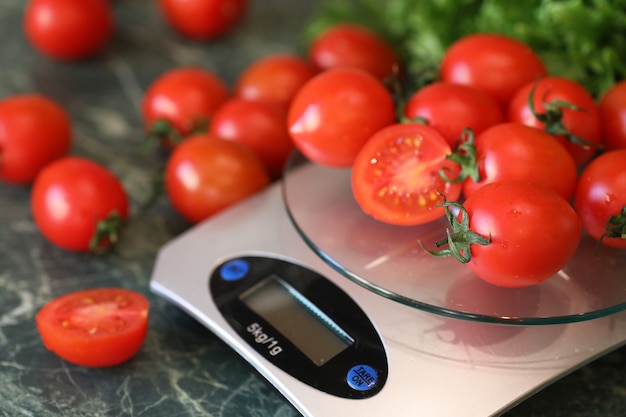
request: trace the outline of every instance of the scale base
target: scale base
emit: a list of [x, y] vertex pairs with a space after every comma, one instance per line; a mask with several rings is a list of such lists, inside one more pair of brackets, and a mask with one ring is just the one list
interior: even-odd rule
[[[267, 190], [191, 229], [165, 245], [158, 254], [151, 282], [151, 289], [178, 306], [207, 327], [234, 349], [264, 377], [304, 416], [388, 415], [390, 411], [401, 416], [418, 415], [422, 417], [499, 415], [534, 393], [568, 373], [602, 355], [626, 343], [626, 315], [621, 313], [598, 319], [576, 323], [525, 327], [490, 324], [454, 319], [414, 309], [375, 294], [349, 280], [326, 263], [310, 249], [294, 228], [285, 210], [280, 184], [274, 184]], [[385, 387], [372, 398], [354, 400], [335, 397], [308, 386], [273, 365], [249, 347], [224, 319], [212, 301], [209, 291], [208, 280], [215, 267], [226, 259], [243, 255], [269, 256], [303, 265], [326, 277], [347, 293], [364, 310], [379, 332], [387, 352], [389, 367], [389, 375]]]

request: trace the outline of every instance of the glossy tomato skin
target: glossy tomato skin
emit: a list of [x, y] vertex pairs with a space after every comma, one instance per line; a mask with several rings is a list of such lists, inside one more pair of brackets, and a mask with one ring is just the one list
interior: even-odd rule
[[573, 196], [576, 186], [578, 175], [577, 167], [570, 153], [557, 141], [549, 134], [542, 130], [517, 123], [509, 122], [493, 126], [475, 137], [475, 145], [477, 153], [478, 168], [481, 180], [476, 182], [470, 178], [464, 181], [463, 190], [464, 195], [468, 197], [481, 187], [487, 184], [504, 180], [518, 180], [538, 183], [550, 188], [569, 201]]
[[[545, 130], [546, 125], [534, 115], [528, 104], [532, 89], [535, 88], [533, 95], [533, 101], [536, 113], [541, 114], [547, 112], [544, 103], [549, 103], [555, 100], [565, 102], [578, 107], [580, 110], [563, 108], [561, 121], [567, 130], [578, 137], [595, 144], [601, 145], [602, 139], [602, 124], [599, 109], [593, 97], [583, 86], [576, 82], [562, 77], [546, 77], [539, 80], [532, 81], [521, 87], [511, 100], [508, 110], [508, 120]], [[572, 155], [577, 165], [582, 166], [590, 160], [598, 151], [598, 146], [583, 146], [572, 143], [563, 135], [554, 135], [568, 150]]]
[[571, 259], [577, 249], [582, 230], [580, 220], [571, 205], [554, 191], [535, 183], [515, 181], [500, 181], [483, 186], [465, 200], [464, 205], [469, 217], [469, 228], [483, 237], [491, 237], [491, 243], [485, 246], [474, 244], [470, 246], [471, 260], [467, 265], [478, 276], [487, 282], [501, 287], [516, 288], [539, 284], [553, 276]]
[[223, 35], [231, 31], [245, 17], [248, 7], [248, 0], [159, 0], [158, 3], [160, 12], [169, 25], [180, 34], [191, 39], [200, 40], [212, 39]]
[[18, 184], [30, 184], [42, 168], [49, 163], [67, 154], [72, 146], [72, 130], [70, 116], [59, 103], [45, 96], [37, 94], [24, 94], [11, 96], [0, 100], [0, 179], [7, 182]]
[[626, 149], [626, 80], [617, 83], [602, 95], [599, 106], [603, 132], [603, 138], [602, 143], [606, 150]]
[[166, 192], [174, 209], [191, 223], [198, 223], [225, 208], [265, 188], [271, 180], [261, 161], [248, 147], [233, 141], [216, 138], [208, 134], [198, 134], [187, 139], [175, 148], [169, 158], [166, 166], [165, 179]]
[[365, 70], [379, 79], [384, 80], [398, 73], [401, 66], [400, 59], [392, 46], [378, 34], [363, 26], [350, 23], [344, 23], [331, 26], [317, 36], [309, 47], [309, 58], [320, 71], [333, 68], [350, 67]]
[[31, 210], [36, 224], [43, 235], [52, 243], [66, 250], [85, 252], [92, 250], [90, 243], [96, 232], [97, 223], [114, 214], [122, 220], [127, 219], [129, 214], [129, 203], [127, 194], [120, 180], [108, 169], [94, 161], [80, 157], [68, 156], [59, 159], [46, 166], [40, 173], [33, 184], [31, 195]]
[[109, 2], [101, 0], [29, 0], [25, 10], [23, 24], [25, 33], [30, 42], [38, 51], [52, 58], [64, 60], [79, 60], [93, 56], [104, 49], [111, 37], [114, 29], [114, 18]]
[[[605, 152], [592, 160], [581, 173], [574, 201], [574, 206], [587, 233], [595, 239], [599, 239], [606, 231], [606, 224], [610, 217], [618, 215], [626, 203], [626, 148]], [[626, 248], [626, 239], [614, 237], [616, 238], [603, 238], [602, 243], [608, 246], [620, 248]]]
[[504, 121], [504, 114], [498, 103], [490, 96], [481, 91], [469, 86], [444, 82], [435, 82], [416, 91], [408, 100], [403, 115], [410, 120], [418, 118], [422, 119], [430, 126], [441, 133], [451, 147], [455, 146], [465, 128], [471, 128], [475, 135], [494, 125]]
[[216, 137], [241, 143], [249, 147], [261, 160], [272, 178], [275, 179], [281, 176], [286, 162], [294, 147], [287, 129], [287, 108], [263, 101], [251, 101], [235, 97], [230, 99], [217, 109], [211, 121], [210, 128], [210, 133]]
[[157, 121], [164, 120], [170, 123], [180, 135], [186, 136], [197, 126], [208, 122], [216, 109], [230, 97], [230, 92], [228, 87], [222, 79], [213, 73], [203, 68], [186, 66], [171, 69], [163, 73], [149, 85], [142, 102], [142, 113], [145, 127], [149, 131]]
[[381, 81], [362, 70], [351, 68], [338, 68], [327, 70], [315, 76], [301, 88], [290, 106], [287, 123], [290, 135], [296, 147], [313, 162], [332, 167], [350, 167], [357, 153], [363, 145], [377, 130], [394, 123], [396, 118], [393, 98]]
[[547, 74], [544, 64], [535, 52], [525, 44], [515, 39], [502, 35], [496, 34], [478, 33], [469, 35], [459, 39], [450, 46], [443, 57], [440, 70], [440, 77], [442, 81], [462, 84], [474, 87], [490, 95], [505, 109], [511, 99], [518, 89], [529, 82]]
[[296, 55], [278, 53], [263, 57], [255, 61], [242, 71], [235, 83], [235, 94], [239, 97], [253, 101], [264, 101], [274, 103], [288, 108], [299, 89], [315, 75], [316, 71], [310, 62]]
[[381, 129], [369, 139], [358, 154], [353, 165], [351, 181], [354, 198], [363, 211], [379, 221], [395, 225], [415, 225], [427, 223], [445, 215], [443, 207], [437, 207], [444, 201], [443, 194], [449, 200], [455, 200], [460, 196], [461, 184], [443, 181], [439, 173], [441, 169], [446, 169], [449, 176], [454, 177], [458, 174], [458, 165], [448, 160], [446, 156], [451, 153], [451, 149], [443, 137], [434, 129], [420, 123], [399, 123]]
[[81, 366], [92, 367], [106, 367], [115, 366], [127, 361], [137, 354], [144, 342], [148, 328], [149, 303], [145, 296], [137, 292], [120, 288], [94, 288], [69, 293], [54, 299], [42, 307], [36, 315], [36, 324], [45, 347], [67, 361]]

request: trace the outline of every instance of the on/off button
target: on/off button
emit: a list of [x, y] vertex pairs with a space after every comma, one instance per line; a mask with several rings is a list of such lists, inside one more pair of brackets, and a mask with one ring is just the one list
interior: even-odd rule
[[248, 273], [250, 269], [250, 265], [246, 260], [240, 259], [235, 259], [227, 262], [222, 265], [220, 269], [220, 276], [226, 281], [236, 281], [241, 279], [245, 277]]
[[375, 370], [371, 367], [367, 365], [356, 365], [349, 370], [347, 376], [347, 381], [349, 386], [353, 389], [359, 391], [366, 391], [373, 388], [376, 384], [378, 379], [378, 376]]

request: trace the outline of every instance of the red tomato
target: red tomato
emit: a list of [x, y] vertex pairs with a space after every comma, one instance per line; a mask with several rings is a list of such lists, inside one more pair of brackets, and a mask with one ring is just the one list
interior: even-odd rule
[[404, 111], [404, 117], [413, 120], [417, 118], [423, 119], [430, 126], [441, 133], [451, 147], [455, 146], [465, 128], [471, 128], [474, 134], [478, 134], [487, 128], [503, 121], [505, 116], [499, 105], [488, 95], [479, 90], [465, 85], [442, 82], [435, 82], [420, 89], [409, 98]]
[[129, 203], [127, 195], [119, 179], [110, 171], [96, 162], [84, 158], [68, 156], [57, 160], [46, 166], [35, 179], [31, 195], [31, 209], [34, 219], [42, 234], [51, 242], [64, 249], [83, 252], [90, 251], [103, 251], [116, 243], [124, 223], [129, 214]]
[[288, 107], [293, 98], [301, 87], [314, 76], [316, 72], [311, 64], [298, 56], [286, 54], [273, 54], [260, 59], [254, 62], [241, 73], [236, 81], [235, 89], [236, 95], [248, 100], [271, 102]]
[[[508, 120], [543, 129], [552, 134], [568, 149], [579, 167], [588, 162], [597, 152], [602, 139], [602, 127], [599, 110], [591, 94], [580, 84], [571, 80], [560, 77], [547, 77], [539, 80], [532, 81], [520, 88], [511, 101], [508, 111]], [[591, 144], [584, 144], [572, 143], [579, 138]], [[529, 105], [531, 93], [534, 111]], [[541, 120], [544, 116], [549, 118], [549, 123]], [[576, 106], [577, 110], [563, 106], [570, 106]]]
[[[574, 255], [581, 237], [581, 224], [576, 213], [570, 204], [555, 192], [539, 184], [519, 181], [500, 181], [483, 186], [468, 197], [464, 204], [464, 209], [467, 215], [466, 224], [454, 230], [468, 229], [483, 239], [491, 239], [487, 244], [474, 243], [465, 247], [457, 238], [461, 235], [453, 235], [448, 240], [454, 240], [463, 257], [467, 257], [468, 250], [471, 255], [467, 265], [477, 276], [494, 285], [511, 288], [524, 287], [541, 283], [555, 275]], [[463, 209], [458, 218], [459, 223], [463, 223]]]
[[513, 95], [525, 84], [547, 74], [543, 63], [536, 53], [525, 44], [515, 39], [503, 35], [479, 33], [466, 36], [458, 40], [450, 46], [444, 55], [441, 65], [441, 81], [456, 83], [474, 87], [490, 95], [505, 109]]
[[41, 169], [50, 162], [67, 154], [71, 148], [72, 140], [71, 121], [65, 109], [55, 101], [47, 97], [37, 94], [14, 95], [0, 100], [0, 180], [18, 184], [26, 184], [32, 182]]
[[392, 76], [398, 72], [400, 65], [400, 60], [393, 47], [379, 35], [365, 27], [354, 24], [337, 24], [323, 31], [311, 44], [309, 50], [309, 57], [319, 70], [324, 70], [341, 67], [352, 67], [364, 70], [382, 80]]
[[495, 125], [475, 137], [476, 163], [481, 180], [477, 182], [469, 178], [464, 182], [463, 191], [467, 198], [479, 188], [489, 183], [505, 180], [519, 180], [539, 183], [552, 189], [568, 201], [573, 196], [577, 181], [578, 173], [576, 165], [572, 157], [566, 149], [550, 135], [544, 131], [517, 123], [512, 122]]
[[175, 148], [168, 160], [166, 167], [165, 185], [168, 197], [175, 210], [192, 223], [197, 223], [225, 208], [257, 192], [267, 186], [270, 180], [268, 174], [259, 158], [247, 147], [239, 143], [214, 137], [204, 134], [188, 138]]
[[110, 4], [102, 0], [30, 0], [26, 6], [23, 23], [25, 33], [31, 44], [42, 53], [53, 58], [67, 60], [76, 60], [89, 57], [101, 51], [107, 44], [112, 35], [114, 28], [114, 19]]
[[96, 288], [68, 293], [49, 302], [40, 309], [36, 316], [36, 324], [45, 347], [67, 361], [81, 366], [94, 367], [106, 367], [118, 365], [135, 356], [142, 346], [146, 337], [148, 325], [149, 303], [145, 296], [137, 292], [120, 288]]
[[162, 15], [172, 28], [185, 37], [198, 40], [208, 40], [223, 35], [230, 31], [240, 22], [247, 12], [248, 0], [159, 0], [158, 4]]
[[384, 128], [375, 133], [362, 148], [355, 159], [352, 171], [352, 189], [355, 199], [363, 211], [376, 219], [386, 223], [398, 225], [411, 225], [424, 224], [444, 215], [444, 207], [437, 207], [444, 201], [442, 194], [451, 200], [457, 199], [461, 191], [461, 184], [444, 181], [439, 174], [442, 169], [448, 170], [448, 175], [457, 176], [459, 167], [445, 157], [452, 152], [445, 140], [436, 130], [420, 123], [399, 123]]
[[600, 100], [599, 107], [603, 131], [603, 138], [602, 143], [606, 150], [622, 149], [626, 149], [626, 80], [617, 83], [604, 94]]
[[[207, 123], [217, 108], [229, 98], [230, 94], [228, 87], [223, 80], [208, 70], [195, 67], [179, 67], [167, 71], [157, 78], [148, 88], [144, 96], [142, 104], [142, 113], [145, 127], [149, 131], [167, 139], [172, 137], [188, 135], [200, 126]], [[168, 122], [175, 131], [155, 132], [157, 123], [163, 121]]]
[[395, 111], [393, 98], [382, 82], [364, 71], [352, 68], [337, 68], [324, 71], [313, 78], [302, 87], [291, 104], [288, 115], [288, 129], [295, 146], [311, 161], [328, 166], [341, 167], [351, 166], [356, 155], [365, 142], [378, 130], [395, 122]]
[[626, 149], [620, 149], [604, 153], [592, 160], [581, 174], [575, 196], [574, 204], [586, 232], [595, 239], [602, 239], [602, 243], [610, 247], [626, 248]]
[[271, 103], [258, 101], [250, 101], [239, 98], [232, 98], [216, 110], [210, 125], [210, 132], [217, 137], [242, 143], [252, 149], [261, 160], [272, 178], [277, 178], [281, 176], [286, 162], [294, 147], [287, 129], [287, 116], [286, 109]]

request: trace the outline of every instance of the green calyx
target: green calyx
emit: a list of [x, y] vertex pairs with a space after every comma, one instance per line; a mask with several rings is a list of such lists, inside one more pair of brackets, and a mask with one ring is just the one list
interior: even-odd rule
[[458, 183], [465, 181], [467, 178], [471, 178], [474, 182], [479, 182], [481, 178], [478, 167], [477, 150], [474, 141], [475, 136], [472, 130], [468, 128], [465, 128], [455, 147], [454, 152], [446, 156], [447, 159], [459, 165], [460, 171], [458, 175], [454, 178], [450, 178], [447, 174], [447, 169], [443, 168], [438, 173], [445, 182]]
[[583, 112], [587, 112], [588, 110], [565, 101], [559, 100], [553, 100], [549, 102], [545, 102], [545, 97], [542, 98], [542, 102], [545, 112], [540, 114], [536, 109], [534, 102], [534, 97], [537, 84], [536, 82], [530, 91], [528, 99], [528, 106], [532, 113], [538, 120], [544, 124], [544, 130], [548, 133], [555, 136], [560, 135], [564, 136], [568, 142], [579, 146], [586, 149], [594, 147], [595, 148], [601, 149], [601, 145], [598, 144], [576, 135], [569, 131], [562, 121], [563, 115], [563, 109], [566, 109]]
[[600, 242], [605, 238], [617, 238], [626, 239], [626, 206], [624, 206], [619, 214], [609, 217], [606, 223], [606, 231], [600, 238]]
[[114, 248], [118, 243], [120, 239], [121, 233], [126, 223], [124, 219], [115, 210], [104, 219], [99, 221], [96, 225], [96, 230], [89, 244], [89, 251], [95, 254], [102, 254], [107, 252]]
[[[444, 202], [438, 206], [445, 207], [445, 213], [452, 230], [448, 229], [446, 231], [447, 236], [434, 244], [438, 248], [445, 246], [448, 248], [435, 251], [428, 250], [424, 246], [424, 249], [432, 255], [438, 257], [445, 257], [452, 256], [458, 261], [462, 263], [467, 263], [471, 261], [471, 245], [476, 244], [486, 246], [491, 243], [491, 235], [487, 238], [471, 230], [469, 226], [469, 215], [463, 205], [457, 202], [447, 202], [444, 195]], [[451, 208], [458, 209], [461, 215], [460, 221], [457, 216], [452, 212]]]

